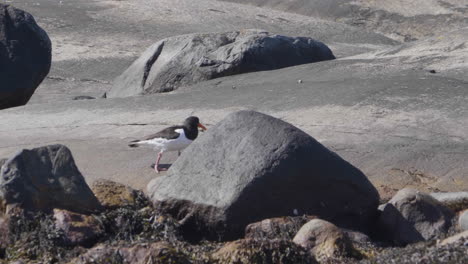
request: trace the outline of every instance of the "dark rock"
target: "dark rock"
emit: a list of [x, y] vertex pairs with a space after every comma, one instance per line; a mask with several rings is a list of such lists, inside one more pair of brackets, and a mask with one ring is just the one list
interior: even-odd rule
[[51, 64], [51, 42], [45, 31], [37, 25], [32, 15], [28, 13], [8, 5], [0, 4], [0, 105], [0, 109], [18, 106], [26, 104], [36, 89], [49, 72]]
[[430, 195], [441, 203], [445, 206], [456, 212], [461, 210], [468, 209], [468, 192], [447, 192], [445, 193], [431, 193]]
[[43, 147], [37, 148], [30, 150], [22, 150], [6, 162], [1, 168], [0, 181], [0, 199], [4, 199], [7, 204], [16, 204], [28, 210], [40, 210], [49, 211], [54, 208], [59, 208], [81, 213], [88, 213], [101, 211], [102, 207], [86, 183], [84, 178], [81, 174], [76, 166], [70, 150], [66, 147], [62, 145], [50, 145]]
[[168, 213], [180, 220], [187, 232], [185, 236], [202, 237], [213, 239], [229, 239], [241, 237], [248, 224], [264, 219], [282, 216], [291, 216], [299, 214], [314, 215], [331, 221], [345, 227], [352, 227], [356, 229], [366, 229], [374, 220], [379, 199], [377, 191], [362, 172], [322, 145], [310, 136], [292, 125], [267, 115], [252, 111], [240, 111], [230, 115], [209, 130], [187, 148], [172, 166], [167, 175], [153, 179], [148, 185], [148, 195], [158, 209]]
[[226, 245], [213, 254], [212, 257], [215, 263], [272, 263], [285, 264], [289, 263], [293, 264], [306, 263], [317, 263], [315, 259], [307, 253], [304, 249], [288, 240], [273, 240], [251, 239], [243, 239], [226, 243]]
[[96, 99], [95, 97], [83, 95], [81, 96], [76, 96], [71, 99], [73, 100], [89, 100]]
[[191, 263], [187, 256], [166, 242], [157, 242], [148, 244], [144, 243], [140, 243], [136, 245], [121, 247], [114, 247], [103, 245], [96, 246], [84, 254], [71, 261], [70, 263], [80, 264], [103, 263], [140, 264], [145, 264], [149, 263], [158, 264], [175, 263], [186, 264]]
[[267, 219], [254, 223], [248, 225], [245, 230], [245, 238], [258, 239], [277, 239], [292, 240], [293, 238], [302, 226], [309, 221], [317, 217], [314, 216], [298, 216], [296, 217], [280, 217]]
[[98, 220], [92, 215], [85, 215], [71, 212], [66, 210], [54, 209], [54, 213], [55, 223], [56, 227], [63, 232], [63, 245], [68, 246], [74, 246], [78, 245], [85, 246], [91, 246], [98, 238], [104, 234], [104, 228]]
[[313, 219], [301, 227], [301, 228], [293, 239], [293, 242], [303, 247], [310, 252], [310, 254], [316, 258], [320, 262], [330, 259], [335, 259], [345, 257], [349, 257], [353, 255], [355, 251], [349, 238], [340, 228], [329, 222], [319, 219]]
[[125, 185], [115, 182], [107, 180], [98, 180], [92, 183], [91, 189], [101, 204], [103, 206], [108, 209], [115, 209], [121, 207], [132, 207], [134, 208], [143, 207], [149, 204], [144, 195], [143, 192], [133, 189]]
[[193, 84], [198, 82], [216, 78], [249, 72], [271, 70], [302, 64], [334, 59], [334, 55], [325, 44], [306, 37], [290, 37], [272, 34], [259, 30], [244, 30], [231, 32], [194, 34], [171, 37], [157, 42], [149, 48], [120, 76], [114, 82], [113, 88], [107, 94], [107, 98], [120, 97], [173, 91], [181, 86]]
[[450, 228], [452, 219], [454, 215], [450, 209], [444, 206], [430, 195], [418, 191], [414, 189], [406, 188], [399, 191], [388, 203], [381, 207], [382, 212], [379, 219], [379, 225], [383, 228], [386, 238], [397, 245], [404, 245], [420, 241], [435, 239], [445, 234]]
[[432, 70], [434, 69], [428, 71], [433, 74], [437, 73], [436, 70]]
[[468, 230], [468, 209], [460, 213], [458, 221], [458, 225], [461, 230]]

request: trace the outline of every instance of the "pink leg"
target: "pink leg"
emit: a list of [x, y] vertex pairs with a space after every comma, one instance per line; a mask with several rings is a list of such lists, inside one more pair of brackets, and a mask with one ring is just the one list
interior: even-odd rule
[[158, 154], [157, 158], [154, 168], [157, 173], [159, 173], [159, 169], [158, 166], [159, 168], [159, 163], [162, 156], [162, 152], [158, 153]]

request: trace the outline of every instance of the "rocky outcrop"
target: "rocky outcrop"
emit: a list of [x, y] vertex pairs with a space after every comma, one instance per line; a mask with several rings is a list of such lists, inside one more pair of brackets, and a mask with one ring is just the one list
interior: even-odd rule
[[193, 84], [198, 82], [226, 76], [250, 72], [270, 70], [302, 64], [334, 59], [333, 53], [325, 44], [307, 37], [291, 37], [271, 34], [260, 30], [245, 30], [222, 33], [209, 33], [185, 35], [167, 38], [156, 43], [149, 48], [121, 75], [115, 80], [112, 89], [107, 93], [107, 97], [122, 97], [145, 94], [168, 92], [176, 89], [181, 86]]
[[235, 2], [280, 10], [333, 21], [338, 21], [352, 26], [366, 29], [370, 31], [379, 32], [393, 39], [404, 41], [412, 41], [429, 36], [438, 36], [450, 30], [466, 27], [468, 23], [465, 16], [467, 8], [463, 1], [455, 0], [447, 0], [442, 2], [430, 0], [399, 0], [396, 2], [390, 3], [384, 0], [365, 0], [353, 1], [333, 0], [321, 1], [299, 0], [290, 0], [286, 1], [276, 0], [222, 0], [224, 1]]
[[1, 168], [0, 179], [0, 199], [5, 200], [6, 204], [15, 204], [27, 210], [36, 210], [49, 211], [55, 208], [66, 209], [74, 212], [85, 213], [99, 212], [102, 207], [86, 183], [84, 178], [76, 166], [70, 150], [66, 146], [60, 145], [51, 145], [43, 147], [21, 151], [8, 160]]
[[267, 219], [254, 223], [248, 225], [245, 230], [245, 238], [258, 239], [279, 239], [292, 240], [300, 228], [306, 223], [311, 220], [317, 218], [314, 216], [297, 216], [295, 217], [280, 217]]
[[293, 239], [294, 243], [298, 244], [308, 250], [312, 256], [314, 256], [319, 261], [324, 261], [332, 258], [349, 257], [353, 255], [354, 250], [350, 238], [341, 229], [329, 222], [319, 219], [313, 219], [303, 226], [301, 228]]
[[272, 217], [302, 215], [315, 215], [343, 226], [349, 226], [359, 229], [366, 229], [374, 219], [379, 199], [377, 191], [362, 172], [322, 145], [310, 136], [292, 125], [270, 116], [252, 111], [240, 111], [230, 115], [209, 130], [187, 148], [173, 165], [167, 175], [153, 179], [148, 185], [148, 194], [153, 203], [161, 210], [169, 213], [181, 221], [187, 232], [194, 236], [206, 236], [212, 239], [227, 239], [241, 237], [246, 226], [250, 223]]
[[435, 239], [446, 233], [451, 225], [451, 222], [454, 215], [450, 209], [444, 206], [430, 195], [418, 191], [414, 189], [406, 188], [399, 191], [389, 202], [381, 207], [381, 214], [379, 220], [379, 224], [383, 229], [387, 239], [398, 245], [404, 245], [420, 241]]
[[0, 109], [18, 106], [26, 104], [36, 89], [49, 72], [51, 64], [51, 42], [46, 32], [37, 25], [32, 15], [26, 12], [8, 5], [0, 4], [0, 105]]

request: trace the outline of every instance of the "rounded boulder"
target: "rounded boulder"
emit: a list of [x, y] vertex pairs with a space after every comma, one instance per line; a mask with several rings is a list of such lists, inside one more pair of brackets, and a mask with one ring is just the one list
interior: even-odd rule
[[176, 36], [164, 39], [154, 44], [145, 51], [124, 73], [117, 77], [111, 90], [107, 93], [107, 97], [123, 97], [146, 94], [169, 92], [183, 86], [221, 77], [250, 72], [272, 70], [297, 65], [335, 59], [331, 50], [323, 43], [307, 37], [292, 37], [273, 34], [260, 30], [243, 30], [230, 32], [214, 33], [202, 33]]
[[340, 226], [363, 230], [369, 227], [376, 216], [379, 197], [378, 192], [362, 172], [325, 147], [309, 135], [290, 124], [271, 116], [253, 111], [239, 111], [229, 115], [190, 145], [172, 166], [167, 175], [153, 179], [148, 185], [148, 194], [153, 203], [161, 210], [171, 214], [181, 222], [187, 235], [212, 239], [234, 239], [242, 236], [246, 226], [250, 223], [273, 217], [301, 215], [313, 215], [333, 222]]

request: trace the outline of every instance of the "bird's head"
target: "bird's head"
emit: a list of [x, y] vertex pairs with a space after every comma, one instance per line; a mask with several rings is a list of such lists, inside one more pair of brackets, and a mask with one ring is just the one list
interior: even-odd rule
[[202, 129], [202, 131], [208, 130], [207, 129], [204, 125], [200, 123], [199, 118], [195, 116], [191, 116], [187, 118], [186, 118], [184, 122], [184, 125], [188, 127], [198, 127]]

